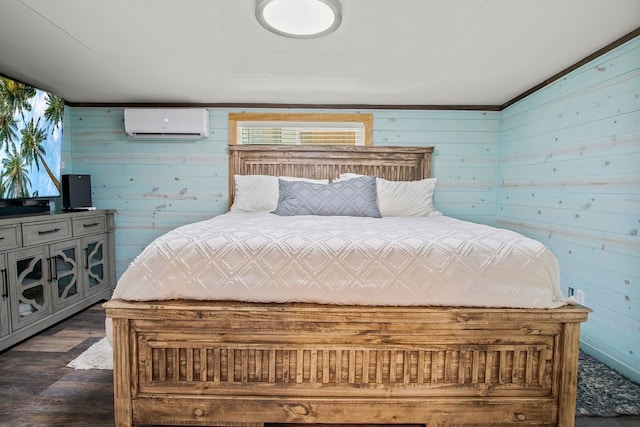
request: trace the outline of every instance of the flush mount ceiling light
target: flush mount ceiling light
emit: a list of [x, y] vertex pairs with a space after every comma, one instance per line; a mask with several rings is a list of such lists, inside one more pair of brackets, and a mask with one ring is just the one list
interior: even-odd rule
[[341, 22], [341, 7], [338, 0], [257, 0], [255, 13], [258, 21], [264, 28], [278, 35], [294, 38], [315, 38], [330, 34], [338, 28]]

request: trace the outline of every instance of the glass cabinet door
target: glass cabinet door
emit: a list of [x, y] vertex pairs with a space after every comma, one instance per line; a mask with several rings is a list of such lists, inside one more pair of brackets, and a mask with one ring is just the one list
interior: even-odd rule
[[54, 309], [58, 309], [73, 303], [82, 298], [82, 294], [80, 282], [79, 267], [79, 242], [75, 241], [71, 241], [51, 245], [50, 249], [49, 266], [51, 273], [51, 280]]
[[8, 254], [8, 262], [13, 271], [9, 274], [12, 279], [10, 294], [12, 311], [12, 324], [14, 330], [34, 322], [51, 313], [49, 280], [47, 276], [47, 269], [46, 248], [40, 247], [13, 252]]
[[87, 295], [104, 290], [109, 284], [109, 280], [106, 265], [107, 248], [106, 247], [107, 242], [106, 235], [101, 235], [83, 239], [84, 257], [84, 278], [85, 288]]
[[0, 255], [0, 337], [7, 335], [10, 331], [9, 318], [9, 290], [9, 286], [6, 265], [6, 260], [5, 255]]

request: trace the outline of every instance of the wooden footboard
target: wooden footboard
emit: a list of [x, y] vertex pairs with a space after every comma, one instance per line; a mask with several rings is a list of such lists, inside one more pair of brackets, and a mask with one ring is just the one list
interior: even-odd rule
[[140, 424], [211, 425], [218, 423], [374, 423], [387, 424], [420, 423], [431, 426], [460, 425], [525, 425], [574, 426], [579, 328], [590, 310], [580, 306], [569, 306], [551, 310], [524, 309], [409, 307], [363, 307], [302, 304], [262, 304], [180, 301], [156, 302], [130, 302], [114, 300], [105, 303], [107, 316], [113, 319], [115, 410], [117, 427]]

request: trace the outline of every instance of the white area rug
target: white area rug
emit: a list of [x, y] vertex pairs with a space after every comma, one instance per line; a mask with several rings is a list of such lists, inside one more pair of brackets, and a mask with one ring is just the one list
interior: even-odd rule
[[106, 337], [91, 346], [76, 358], [66, 365], [68, 367], [81, 370], [95, 369], [112, 370], [113, 368], [113, 352], [110, 344]]

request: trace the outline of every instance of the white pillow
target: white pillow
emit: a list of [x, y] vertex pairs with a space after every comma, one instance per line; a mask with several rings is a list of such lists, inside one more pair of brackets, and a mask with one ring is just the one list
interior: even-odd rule
[[264, 175], [234, 175], [234, 181], [235, 195], [230, 211], [238, 211], [249, 212], [266, 211], [270, 212], [276, 209], [279, 196], [279, 184], [278, 179], [293, 181], [297, 180], [324, 184], [328, 184], [328, 179], [320, 180], [292, 177], [280, 177]]
[[[433, 201], [433, 195], [436, 184], [436, 178], [431, 178], [415, 181], [392, 181], [379, 178], [376, 179], [377, 193], [377, 201], [380, 212], [383, 217], [420, 216], [438, 216], [443, 214], [436, 210]], [[340, 175], [339, 179], [349, 179], [363, 175], [349, 173], [345, 173]]]

